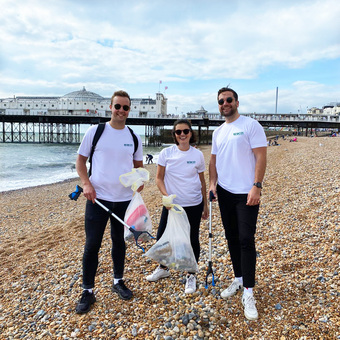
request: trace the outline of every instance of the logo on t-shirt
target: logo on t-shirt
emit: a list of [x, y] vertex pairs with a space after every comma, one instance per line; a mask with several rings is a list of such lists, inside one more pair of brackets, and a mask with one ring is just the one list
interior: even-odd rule
[[124, 144], [124, 146], [131, 147], [134, 145], [132, 144]]
[[233, 133], [234, 136], [241, 135], [245, 134], [244, 133], [242, 130], [241, 132], [237, 132]]
[[187, 161], [187, 164], [195, 164], [197, 162], [195, 161]]

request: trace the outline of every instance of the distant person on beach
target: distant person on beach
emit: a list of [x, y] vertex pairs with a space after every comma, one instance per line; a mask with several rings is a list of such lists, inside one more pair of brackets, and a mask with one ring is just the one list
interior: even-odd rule
[[266, 166], [267, 142], [263, 128], [256, 120], [240, 115], [238, 111], [239, 103], [237, 94], [232, 88], [224, 87], [218, 91], [217, 98], [220, 112], [225, 118], [225, 122], [213, 132], [211, 156], [209, 167], [210, 189], [217, 197], [234, 272], [235, 278], [231, 285], [221, 293], [221, 297], [226, 299], [235, 294], [244, 287], [242, 298], [245, 317], [250, 320], [254, 320], [258, 318], [253, 291], [255, 284], [256, 251], [255, 246], [255, 239], [256, 225], [260, 201], [262, 185]]
[[[200, 255], [199, 230], [201, 218], [202, 216], [205, 220], [208, 216], [208, 209], [206, 193], [206, 185], [204, 176], [205, 164], [203, 153], [189, 144], [196, 142], [191, 123], [185, 119], [180, 119], [175, 122], [173, 127], [172, 134], [176, 145], [163, 149], [159, 154], [156, 177], [156, 183], [163, 197], [163, 208], [157, 234], [157, 241], [161, 238], [166, 228], [168, 216], [168, 211], [169, 207], [166, 202], [170, 195], [176, 195], [172, 202], [183, 207], [187, 215], [190, 225], [190, 240], [197, 263]], [[169, 269], [163, 265], [159, 265], [153, 272], [145, 278], [149, 281], [156, 281], [170, 276]], [[186, 278], [185, 293], [190, 294], [196, 292], [196, 280], [195, 273], [188, 273]]]
[[147, 154], [147, 159], [146, 157], [147, 164], [153, 163], [153, 156], [151, 154]]
[[131, 189], [123, 186], [119, 180], [119, 176], [130, 171], [134, 167], [143, 167], [143, 154], [141, 138], [137, 135], [138, 147], [135, 153], [133, 135], [125, 125], [130, 109], [131, 101], [129, 95], [124, 91], [116, 91], [111, 98], [111, 120], [106, 123], [104, 130], [96, 146], [92, 161], [92, 175], [88, 177], [86, 162], [91, 152], [92, 142], [98, 125], [90, 127], [85, 134], [79, 149], [76, 164], [76, 168], [82, 183], [84, 196], [87, 198], [85, 216], [85, 226], [86, 240], [83, 257], [83, 291], [82, 296], [76, 308], [76, 312], [80, 314], [89, 312], [91, 306], [96, 300], [93, 290], [95, 285], [95, 277], [98, 265], [98, 254], [107, 222], [110, 217], [111, 224], [112, 256], [114, 271], [112, 291], [118, 294], [121, 299], [128, 300], [132, 298], [133, 294], [125, 285], [123, 279], [126, 248], [124, 238], [124, 227], [121, 223], [111, 216], [101, 207], [94, 202], [97, 199], [119, 217], [123, 220], [127, 208], [133, 193]]

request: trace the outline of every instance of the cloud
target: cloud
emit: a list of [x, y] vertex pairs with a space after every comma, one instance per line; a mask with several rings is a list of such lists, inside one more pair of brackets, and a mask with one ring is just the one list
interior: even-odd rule
[[[151, 36], [148, 30], [136, 31], [133, 21], [127, 28], [119, 25], [120, 15], [111, 22], [98, 20], [86, 15], [78, 17], [75, 12], [64, 11], [64, 6], [44, 7], [43, 3], [32, 11], [28, 7], [15, 8], [15, 12], [8, 12], [7, 24], [17, 11], [16, 24], [11, 24], [11, 29], [7, 30], [7, 41], [13, 41], [12, 46], [17, 52], [13, 57], [17, 64], [26, 60], [39, 60], [46, 71], [59, 65], [58, 69], [73, 69], [78, 65], [80, 75], [95, 69], [99, 63], [103, 72], [114, 71], [127, 82], [131, 81], [132, 69], [135, 76], [153, 81], [157, 67], [163, 66], [162, 73], [166, 76], [175, 72], [182, 77], [193, 77], [197, 79], [206, 79], [219, 77], [240, 78], [246, 79], [256, 77], [263, 67], [281, 62], [290, 67], [300, 67], [316, 58], [329, 57], [334, 58], [340, 56], [340, 43], [336, 44], [336, 33], [330, 38], [330, 26], [334, 27], [334, 31], [339, 33], [340, 25], [335, 9], [339, 9], [340, 3], [332, 1], [316, 2], [311, 5], [305, 3], [285, 8], [270, 8], [263, 12], [234, 12], [223, 21], [210, 18], [203, 21], [184, 18], [173, 25], [165, 26], [156, 20], [151, 26], [156, 29]], [[140, 4], [135, 9], [136, 13], [143, 8]], [[144, 16], [147, 10], [144, 5]], [[121, 68], [122, 63], [127, 67]]]
[[[4, 0], [0, 17], [2, 32], [0, 39], [1, 52], [0, 77], [7, 80], [6, 87], [0, 87], [0, 94], [7, 92], [32, 94], [33, 89], [45, 95], [44, 88], [60, 93], [71, 87], [75, 90], [85, 84], [89, 90], [96, 91], [103, 90], [107, 92], [114, 86], [122, 88], [140, 86], [139, 93], [146, 92], [160, 79], [169, 84], [171, 89], [181, 88], [184, 95], [168, 92], [169, 98], [189, 111], [201, 100], [215, 97], [208, 87], [231, 82], [239, 85], [242, 80], [250, 82], [254, 80], [261, 82], [262, 77], [275, 67], [290, 70], [299, 70], [318, 60], [336, 60], [340, 58], [340, 43], [339, 39], [340, 25], [340, 2], [335, 0], [311, 1], [258, 1], [180, 1], [131, 1], [124, 3], [108, 1], [61, 1], [19, 0], [15, 2]], [[259, 90], [256, 97], [270, 102], [258, 103], [257, 107], [273, 110], [272, 92], [277, 84], [273, 83], [265, 90]], [[305, 79], [291, 79], [289, 93], [294, 97], [295, 92], [304, 93], [312, 89], [297, 85]], [[180, 84], [185, 84], [199, 93], [191, 93]], [[213, 109], [215, 103], [205, 103]], [[244, 108], [251, 110], [250, 102]], [[253, 93], [247, 92], [251, 99]], [[88, 84], [96, 87], [91, 89]], [[205, 102], [200, 102], [197, 108]]]

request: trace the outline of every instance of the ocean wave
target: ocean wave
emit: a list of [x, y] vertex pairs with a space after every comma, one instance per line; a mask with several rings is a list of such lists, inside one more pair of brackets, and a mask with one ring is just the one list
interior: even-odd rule
[[71, 168], [69, 169], [75, 168], [75, 162], [57, 162], [53, 163], [45, 163], [37, 165], [34, 167], [43, 169], [50, 168]]

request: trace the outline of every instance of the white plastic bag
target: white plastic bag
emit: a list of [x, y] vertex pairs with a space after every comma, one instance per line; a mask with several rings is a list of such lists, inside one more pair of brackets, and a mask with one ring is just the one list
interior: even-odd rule
[[169, 211], [166, 228], [162, 236], [148, 251], [145, 255], [146, 256], [167, 267], [170, 268], [181, 271], [196, 272], [198, 271], [198, 267], [190, 241], [190, 225], [186, 213], [183, 208], [175, 204]]
[[[127, 208], [125, 215], [124, 220], [129, 226], [134, 227], [135, 230], [140, 231], [147, 231], [151, 233], [152, 229], [152, 225], [150, 216], [145, 204], [140, 193], [135, 192], [133, 197]], [[133, 238], [133, 234], [126, 227], [124, 233], [125, 240]], [[149, 239], [149, 236], [146, 234], [142, 234], [139, 239], [143, 241], [144, 240]]]
[[132, 186], [131, 187], [131, 188], [134, 192], [142, 185], [146, 182], [149, 181], [149, 171], [143, 168], [133, 168], [131, 172], [120, 175], [119, 179], [122, 184], [126, 187]]
[[[122, 184], [126, 187], [132, 186], [130, 187], [134, 192], [134, 196], [129, 204], [124, 217], [124, 222], [138, 231], [145, 231], [152, 232], [152, 225], [150, 216], [140, 193], [136, 192], [137, 189], [147, 181], [149, 180], [149, 173], [146, 169], [142, 168], [133, 168], [131, 172], [120, 175], [119, 179]], [[126, 228], [124, 234], [125, 241], [126, 240], [133, 238], [133, 234]], [[142, 234], [139, 239], [143, 241], [149, 239], [149, 236], [146, 234]]]

